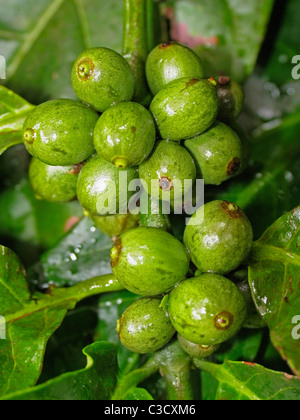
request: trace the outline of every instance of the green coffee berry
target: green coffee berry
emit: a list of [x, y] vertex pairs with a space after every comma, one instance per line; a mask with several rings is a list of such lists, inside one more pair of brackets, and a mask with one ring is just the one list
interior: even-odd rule
[[127, 214], [119, 214], [107, 216], [92, 216], [92, 220], [97, 228], [115, 240], [123, 233], [137, 226], [139, 221], [139, 216], [129, 213]]
[[111, 251], [111, 263], [112, 269], [118, 280], [126, 289], [136, 294], [143, 296], [153, 296], [168, 292], [179, 282], [185, 278], [189, 268], [189, 257], [185, 248], [175, 237], [161, 229], [152, 228], [138, 227], [123, 234], [116, 242]]
[[75, 92], [79, 99], [95, 108], [98, 111], [103, 112], [112, 106], [122, 102], [129, 102], [133, 97], [135, 89], [135, 79], [129, 64], [121, 55], [114, 51], [106, 48], [93, 48], [85, 51], [79, 56], [74, 64], [72, 71], [72, 84]]
[[141, 164], [139, 168], [140, 178], [147, 188], [148, 194], [155, 199], [159, 199], [167, 201], [173, 201], [183, 196], [187, 192], [185, 189], [185, 180], [191, 180], [191, 187], [194, 183], [196, 179], [196, 168], [193, 160], [190, 154], [178, 142], [164, 141], [160, 141], [157, 145], [153, 153], [150, 158]]
[[[77, 195], [82, 207], [93, 215], [100, 215], [104, 216], [117, 214], [121, 209], [126, 215], [127, 211], [129, 198], [134, 194], [128, 191], [128, 184], [133, 180], [138, 178], [138, 173], [136, 168], [132, 168], [124, 170], [120, 170], [108, 162], [102, 157], [98, 155], [94, 155], [84, 166], [79, 176], [77, 186]], [[122, 196], [119, 195], [122, 190]]]
[[193, 215], [185, 229], [184, 236], [184, 242], [190, 253], [192, 261], [201, 272], [213, 272], [222, 275], [234, 270], [245, 260], [251, 250], [253, 238], [253, 232], [252, 227], [248, 219], [241, 209], [236, 204], [225, 201], [214, 201], [204, 205]]
[[156, 139], [156, 127], [152, 116], [149, 111], [140, 104], [131, 102], [132, 103], [121, 103], [105, 111], [99, 120], [95, 128], [94, 139], [94, 143], [97, 153], [119, 168], [125, 168], [128, 166], [136, 166], [143, 162], [150, 154], [154, 146]]
[[220, 345], [210, 345], [204, 346], [206, 345], [195, 344], [186, 339], [178, 333], [178, 340], [180, 345], [183, 350], [193, 358], [200, 359], [206, 358], [210, 356], [216, 352], [220, 347]]
[[158, 350], [167, 344], [171, 339], [175, 333], [175, 331], [169, 317], [168, 313], [160, 307], [161, 298], [151, 297], [149, 298], [141, 298], [129, 306], [118, 322], [117, 329], [121, 341], [124, 346], [132, 352], [141, 354], [152, 353]]
[[169, 311], [171, 320], [175, 329], [181, 336], [193, 343], [208, 346], [221, 344], [235, 336], [241, 329], [245, 320], [247, 312], [245, 301], [241, 293], [234, 283], [227, 279], [221, 276], [213, 274], [203, 274], [202, 276], [184, 281], [177, 286], [171, 293], [169, 299]]
[[237, 134], [229, 127], [222, 123], [216, 122], [213, 126], [204, 133], [192, 139], [186, 140], [184, 144], [186, 148], [193, 158], [196, 165], [198, 177], [203, 178], [206, 184], [219, 185], [224, 182], [241, 173], [244, 166], [244, 149], [241, 141]]
[[230, 123], [236, 120], [242, 112], [245, 98], [243, 88], [236, 82], [225, 76], [223, 76], [218, 79], [217, 91], [219, 99], [220, 104], [219, 115], [219, 119], [225, 122]]
[[156, 121], [161, 137], [167, 140], [179, 141], [197, 136], [205, 131], [215, 122], [218, 112], [219, 106], [219, 102], [216, 90], [216, 82], [212, 79], [207, 80], [196, 78], [183, 78], [170, 83], [156, 95], [151, 104], [150, 109]]
[[68, 167], [57, 166], [51, 166], [42, 162], [37, 159], [33, 158], [30, 165], [29, 172], [29, 179], [35, 194], [37, 198], [43, 200], [51, 202], [68, 202], [74, 200], [77, 195], [77, 182], [79, 173], [83, 165], [67, 166]]
[[186, 46], [173, 42], [171, 43], [162, 43], [152, 50], [148, 56], [146, 64], [146, 72], [148, 84], [154, 96], [155, 95], [170, 82], [183, 78], [187, 78], [191, 79], [196, 78], [202, 79], [204, 76], [204, 71], [202, 63], [198, 55], [192, 50]]
[[94, 129], [99, 117], [95, 111], [78, 102], [66, 99], [60, 99], [47, 102], [36, 107], [27, 117], [24, 122], [23, 131], [24, 144], [30, 154], [48, 165], [57, 166], [66, 166], [78, 164], [84, 161], [92, 155], [94, 151], [93, 138]]

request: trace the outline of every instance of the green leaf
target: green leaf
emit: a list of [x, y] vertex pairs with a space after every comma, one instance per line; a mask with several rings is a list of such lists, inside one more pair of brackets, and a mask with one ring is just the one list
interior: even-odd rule
[[73, 309], [78, 302], [88, 297], [107, 292], [122, 290], [122, 287], [112, 275], [95, 278], [68, 289], [52, 289], [45, 295], [39, 294], [31, 295], [26, 282], [24, 269], [15, 254], [5, 247], [0, 247], [0, 315], [5, 318], [6, 339], [0, 341], [0, 363], [2, 370], [0, 377], [0, 395], [5, 395], [35, 385], [41, 372], [46, 345], [50, 337], [60, 325], [69, 309]]
[[227, 400], [231, 401], [242, 400], [249, 400], [253, 401], [262, 400], [300, 400], [300, 381], [296, 378], [290, 375], [280, 372], [269, 370], [259, 365], [251, 363], [225, 361], [223, 365], [219, 365], [208, 362], [204, 360], [194, 360], [194, 364], [199, 368], [215, 377], [219, 382], [216, 400]]
[[208, 74], [212, 75], [225, 73], [239, 80], [244, 80], [246, 76], [251, 74], [255, 66], [260, 48], [264, 38], [274, 2], [273, 0], [254, 0], [247, 2], [232, 0], [170, 0], [163, 6], [167, 15], [171, 20], [171, 38], [188, 45], [195, 49], [204, 60]]
[[[300, 11], [300, 5], [298, 0], [290, 0], [286, 2], [278, 2], [277, 8], [278, 10], [277, 15], [281, 17], [280, 25], [276, 25], [277, 31], [274, 45], [273, 45], [267, 44], [262, 58], [265, 62], [266, 54], [268, 59], [264, 71], [271, 81], [280, 85], [292, 80], [292, 70], [296, 65], [298, 63], [292, 64], [293, 57], [299, 55], [299, 48], [300, 28], [298, 18]], [[296, 80], [295, 84], [299, 82]], [[272, 44], [274, 41], [272, 38]]]
[[201, 372], [200, 370], [201, 386], [201, 400], [206, 401], [212, 401], [216, 400], [216, 397], [219, 383], [218, 382], [212, 375], [202, 370]]
[[[22, 244], [21, 250], [23, 248], [22, 252], [26, 251], [24, 245], [25, 243], [46, 248], [54, 246], [57, 242], [65, 233], [68, 227], [68, 222], [70, 219], [78, 221], [82, 214], [82, 209], [78, 202], [63, 204], [50, 203], [36, 199], [28, 179], [24, 179], [18, 184], [1, 192], [0, 197], [0, 236], [6, 238], [13, 239]], [[18, 252], [19, 256], [23, 258], [21, 252]]]
[[[266, 329], [260, 330], [249, 330], [243, 329], [237, 336], [228, 342], [224, 343], [219, 350], [213, 357], [215, 361], [222, 363], [227, 360], [241, 361], [246, 360], [250, 362], [256, 361], [266, 333]], [[218, 381], [209, 373], [205, 371], [201, 371], [201, 389], [202, 399], [206, 401], [209, 400], [215, 400], [218, 388]]]
[[22, 135], [23, 123], [27, 115], [34, 107], [22, 98], [10, 90], [0, 85], [0, 155], [4, 153], [8, 148], [23, 142]]
[[126, 395], [124, 399], [126, 401], [149, 401], [153, 400], [153, 398], [148, 391], [142, 388], [136, 388], [134, 389], [129, 391]]
[[138, 385], [156, 373], [159, 369], [159, 364], [155, 357], [151, 357], [145, 365], [138, 369], [134, 370], [126, 375], [120, 377], [116, 388], [111, 398], [111, 399], [115, 401], [124, 400], [125, 396], [137, 389]]
[[70, 286], [82, 281], [95, 277], [111, 273], [110, 260], [110, 251], [112, 247], [112, 243], [110, 238], [95, 227], [92, 221], [88, 218], [84, 218], [52, 249], [45, 253], [42, 257], [42, 263], [43, 279], [42, 277], [43, 284], [50, 283], [60, 287], [65, 286]]
[[101, 342], [97, 342], [85, 348], [83, 352], [87, 359], [87, 364], [86, 368], [81, 370], [64, 374], [43, 384], [6, 397], [5, 400], [68, 400], [66, 401], [108, 400], [116, 384], [117, 370], [116, 346], [110, 343]]
[[102, 1], [94, 0], [39, 0], [38, 4], [33, 0], [15, 0], [11, 2], [0, 0], [0, 48], [1, 54], [5, 56], [7, 63], [7, 78], [6, 82], [10, 88], [37, 104], [50, 98], [65, 97], [74, 98], [70, 75], [73, 62], [85, 48], [103, 46], [116, 49], [120, 52], [122, 44], [123, 18], [123, 2], [119, 0]]
[[273, 224], [254, 245], [250, 259], [249, 280], [256, 306], [262, 316], [270, 329], [272, 342], [282, 356], [288, 363], [291, 369], [300, 377], [300, 363], [299, 342], [295, 336], [293, 336], [293, 331], [296, 326], [292, 323], [295, 316], [299, 316], [300, 300], [299, 278], [300, 276], [300, 253], [299, 249], [300, 243], [300, 205], [291, 212], [286, 214]]
[[24, 270], [15, 254], [6, 248], [0, 246], [0, 314], [5, 318], [6, 328], [6, 340], [0, 340], [0, 362], [2, 373], [0, 376], [0, 395], [4, 395], [35, 384], [40, 374], [46, 344], [49, 338], [59, 326], [63, 319], [68, 309], [68, 304], [60, 304], [39, 309], [39, 304], [31, 299], [26, 280]]
[[214, 356], [218, 362], [222, 362], [227, 359], [230, 360], [240, 361], [244, 360], [251, 361], [255, 361], [261, 346], [265, 330], [249, 330], [243, 329], [240, 333], [231, 340], [223, 344], [218, 352]]
[[86, 359], [82, 352], [82, 349], [94, 342], [93, 337], [95, 327], [97, 324], [97, 315], [95, 310], [89, 301], [84, 301], [77, 305], [75, 309], [68, 312], [59, 329], [53, 334], [48, 342], [44, 359], [42, 373], [37, 383], [41, 384], [49, 380], [68, 372], [79, 370], [84, 368], [86, 364]]

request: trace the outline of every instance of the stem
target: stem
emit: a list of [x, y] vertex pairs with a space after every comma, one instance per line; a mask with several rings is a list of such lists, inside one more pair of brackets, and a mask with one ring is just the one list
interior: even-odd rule
[[186, 401], [193, 400], [193, 393], [190, 379], [191, 363], [191, 359], [181, 348], [177, 340], [161, 351], [158, 357], [160, 364], [160, 371], [167, 384], [168, 400], [173, 400]]
[[136, 353], [133, 353], [131, 357], [131, 361], [127, 363], [125, 368], [122, 372], [122, 376], [123, 374], [124, 376], [130, 374], [130, 372], [134, 370], [135, 366], [137, 366], [138, 363], [140, 359], [140, 354]]
[[181, 348], [177, 340], [176, 340], [154, 354], [142, 368], [137, 369], [119, 379], [118, 385], [113, 395], [112, 400], [124, 400], [128, 392], [136, 387], [145, 380], [159, 371], [167, 384], [168, 400], [175, 400], [186, 401], [193, 400], [193, 396], [192, 387], [190, 381], [191, 359]]
[[81, 282], [74, 286], [68, 289], [62, 289], [65, 296], [69, 294], [75, 298], [77, 302], [89, 297], [100, 294], [104, 293], [115, 292], [123, 290], [125, 288], [121, 285], [113, 274], [109, 274], [94, 278]]
[[54, 288], [50, 289], [50, 294], [46, 295], [35, 295], [38, 299], [32, 301], [16, 312], [12, 313], [5, 318], [8, 323], [25, 317], [51, 308], [62, 307], [73, 309], [78, 302], [86, 298], [103, 293], [113, 292], [123, 290], [123, 288], [113, 275], [109, 274], [88, 280], [69, 288]]
[[147, 27], [148, 33], [148, 43], [149, 51], [151, 51], [159, 44], [164, 41], [168, 41], [169, 39], [168, 33], [165, 33], [164, 28], [165, 24], [165, 20], [161, 13], [160, 8], [160, 1], [152, 0], [147, 0], [147, 19], [148, 23]]
[[167, 383], [168, 400], [173, 401], [179, 400], [180, 401], [189, 401], [193, 400], [193, 394], [191, 385], [190, 380], [190, 363], [186, 363], [179, 368], [178, 365], [176, 370], [174, 369], [167, 369], [165, 370], [161, 369], [162, 376], [164, 377]]
[[210, 374], [217, 379], [219, 378], [220, 365], [217, 365], [213, 363], [207, 361], [203, 359], [193, 359], [193, 363], [196, 368], [204, 371], [205, 372]]
[[155, 357], [152, 357], [142, 368], [135, 370], [129, 374], [120, 379], [119, 383], [111, 399], [115, 401], [119, 400], [124, 400], [128, 392], [132, 389], [136, 388], [138, 384], [142, 382], [154, 374], [159, 370], [159, 365]]
[[129, 63], [132, 69], [136, 79], [136, 91], [134, 100], [144, 105], [149, 105], [151, 98], [146, 79], [145, 70], [146, 59], [149, 51], [148, 42], [147, 17], [147, 0], [124, 0], [124, 23], [123, 46], [123, 54]]
[[128, 55], [133, 57], [133, 58], [137, 56], [141, 59], [146, 60], [148, 53], [148, 46], [147, 23], [147, 0], [124, 0], [124, 28], [123, 51], [124, 55]]
[[84, 44], [85, 49], [91, 48], [92, 44], [89, 22], [86, 13], [85, 6], [83, 2], [83, 0], [73, 0], [77, 11], [78, 18], [79, 20], [82, 33]]

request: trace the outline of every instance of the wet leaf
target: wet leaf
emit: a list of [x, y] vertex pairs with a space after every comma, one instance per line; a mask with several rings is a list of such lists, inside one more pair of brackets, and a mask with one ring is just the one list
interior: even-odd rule
[[71, 288], [66, 289], [52, 288], [48, 294], [36, 293], [32, 295], [29, 290], [25, 276], [25, 272], [17, 256], [10, 249], [0, 246], [0, 311], [2, 318], [5, 322], [4, 339], [0, 339], [0, 363], [1, 367], [0, 384], [0, 397], [35, 385], [41, 373], [46, 345], [49, 339], [61, 324], [67, 312], [75, 307], [78, 302], [88, 297], [107, 292], [119, 291], [123, 288], [112, 275], [105, 276], [89, 280]]
[[41, 377], [39, 378], [38, 385], [65, 373], [83, 369], [86, 365], [86, 359], [82, 352], [82, 349], [94, 342], [93, 337], [94, 330], [97, 323], [97, 313], [88, 301], [84, 301], [77, 305], [75, 309], [68, 312], [60, 327], [51, 337], [47, 345]]
[[6, 340], [0, 340], [0, 362], [2, 374], [0, 376], [0, 396], [34, 385], [38, 379], [41, 371], [46, 344], [49, 338], [59, 326], [67, 312], [69, 303], [59, 304], [55, 306], [46, 306], [42, 309], [38, 310], [39, 306], [31, 298], [25, 277], [25, 272], [20, 262], [14, 253], [6, 248], [0, 246], [0, 314], [5, 318], [6, 336]]
[[214, 356], [220, 363], [227, 359], [228, 360], [243, 361], [241, 360], [255, 361], [257, 357], [259, 350], [261, 346], [264, 334], [264, 330], [249, 330], [243, 329], [236, 337], [228, 342], [224, 343], [219, 350]]
[[300, 381], [296, 378], [290, 375], [280, 372], [273, 371], [256, 364], [245, 362], [239, 362], [225, 361], [223, 365], [219, 365], [208, 362], [204, 360], [194, 360], [195, 365], [199, 368], [208, 373], [218, 380], [219, 384], [216, 396], [216, 400], [238, 401], [239, 400], [263, 401], [270, 400], [282, 400], [286, 401], [293, 400], [300, 400]]
[[55, 245], [60, 238], [64, 236], [71, 222], [74, 224], [82, 215], [82, 209], [78, 202], [63, 204], [50, 203], [36, 199], [33, 191], [27, 178], [19, 182], [19, 183], [0, 192], [0, 235], [2, 243], [14, 249], [18, 254], [20, 258], [26, 262], [26, 265], [34, 263], [39, 257], [41, 251]]
[[135, 388], [127, 393], [124, 399], [124, 400], [129, 401], [140, 401], [138, 400], [145, 401], [149, 401], [153, 400], [153, 398], [148, 391], [142, 388]]
[[[300, 5], [298, 0], [290, 0], [285, 2], [277, 2], [276, 7], [276, 14], [273, 19], [277, 18], [272, 28], [272, 34], [274, 37], [271, 42], [267, 43], [262, 53], [261, 62], [266, 63], [265, 70], [265, 74], [271, 81], [280, 85], [292, 80], [292, 69], [300, 62], [297, 59], [296, 62], [292, 63], [294, 57], [299, 55], [299, 44], [300, 30], [298, 17], [300, 12]], [[299, 80], [300, 79], [294, 80], [295, 87]], [[299, 70], [294, 72], [299, 76], [300, 72]]]
[[96, 401], [109, 399], [116, 383], [117, 373], [117, 369], [116, 346], [110, 343], [101, 342], [97, 342], [85, 348], [83, 352], [87, 359], [87, 363], [86, 368], [74, 372], [70, 372], [62, 375], [45, 383], [30, 389], [25, 389], [17, 394], [9, 395], [4, 400], [50, 400], [83, 401], [94, 400]]
[[300, 207], [296, 207], [293, 211], [286, 214], [273, 224], [254, 245], [250, 259], [249, 280], [253, 295], [257, 308], [269, 327], [273, 344], [288, 363], [293, 372], [300, 377], [300, 363], [299, 342], [296, 334], [292, 335], [296, 327], [293, 323], [294, 318], [299, 316], [300, 300], [300, 290], [299, 286], [300, 270]]
[[25, 100], [10, 90], [4, 87], [5, 86], [0, 86], [0, 155], [4, 153], [8, 148], [23, 142], [22, 133], [23, 123], [27, 115], [34, 107]]
[[253, 0], [249, 2], [245, 2], [234, 0], [171, 0], [163, 5], [164, 11], [171, 21], [171, 38], [195, 49], [204, 60], [207, 72], [210, 75], [225, 73], [239, 80], [243, 80], [253, 71], [261, 45], [263, 41], [273, 6], [274, 0]]
[[45, 253], [42, 257], [41, 261], [42, 265], [41, 268], [43, 273], [41, 281], [43, 286], [50, 283], [60, 287], [71, 286], [79, 282], [95, 277], [111, 273], [110, 260], [110, 251], [112, 247], [111, 238], [104, 234], [94, 226], [93, 222], [89, 218], [84, 218], [66, 235], [62, 239], [56, 246]]

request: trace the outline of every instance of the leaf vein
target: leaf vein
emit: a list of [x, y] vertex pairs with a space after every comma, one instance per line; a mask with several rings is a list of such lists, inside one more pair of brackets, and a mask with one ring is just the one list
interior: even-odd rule
[[24, 36], [24, 41], [17, 50], [13, 58], [8, 65], [7, 70], [8, 77], [7, 78], [7, 82], [10, 80], [20, 67], [23, 61], [28, 54], [29, 53], [43, 31], [45, 29], [52, 18], [59, 9], [65, 0], [52, 0], [47, 8], [32, 27], [31, 31]]

